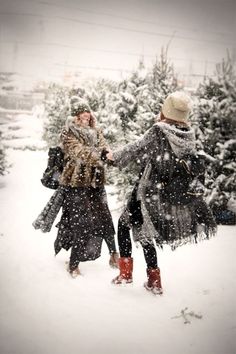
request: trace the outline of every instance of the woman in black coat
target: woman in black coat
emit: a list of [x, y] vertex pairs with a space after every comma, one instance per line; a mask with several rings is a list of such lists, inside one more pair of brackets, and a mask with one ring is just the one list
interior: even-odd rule
[[[148, 279], [144, 287], [156, 294], [162, 294], [163, 290], [161, 283], [160, 269], [157, 263], [157, 256], [154, 241], [160, 248], [164, 244], [168, 244], [174, 249], [179, 246], [191, 242], [195, 242], [200, 238], [208, 238], [216, 232], [216, 225], [211, 211], [203, 199], [202, 194], [191, 187], [195, 168], [196, 157], [195, 138], [193, 130], [187, 120], [191, 109], [191, 99], [182, 92], [176, 92], [169, 95], [164, 102], [159, 122], [155, 123], [144, 135], [141, 139], [113, 153], [108, 153], [107, 158], [113, 161], [114, 165], [122, 168], [132, 161], [139, 160], [143, 166], [141, 177], [133, 192], [132, 197], [128, 206], [120, 218], [118, 226], [118, 240], [120, 251], [119, 268], [121, 273], [113, 280], [113, 284], [132, 283], [133, 260], [131, 256], [131, 242], [128, 231], [131, 227], [135, 241], [139, 241], [143, 247], [145, 259], [147, 264], [147, 273]], [[195, 158], [194, 164], [190, 157]]]

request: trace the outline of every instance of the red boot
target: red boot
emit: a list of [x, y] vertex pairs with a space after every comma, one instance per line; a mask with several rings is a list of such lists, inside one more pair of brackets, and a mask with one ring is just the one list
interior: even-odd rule
[[118, 262], [120, 273], [117, 277], [115, 277], [112, 281], [113, 284], [125, 284], [132, 283], [133, 281], [132, 277], [133, 267], [133, 258], [129, 257], [122, 257], [120, 258], [119, 258]]
[[144, 283], [144, 287], [149, 291], [154, 292], [152, 293], [156, 295], [160, 295], [164, 292], [163, 291], [161, 283], [160, 270], [159, 268], [151, 269], [153, 268], [148, 268], [147, 271], [148, 281]]

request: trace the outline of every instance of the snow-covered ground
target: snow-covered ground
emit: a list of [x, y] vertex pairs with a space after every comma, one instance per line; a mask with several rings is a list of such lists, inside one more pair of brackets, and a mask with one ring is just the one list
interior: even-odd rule
[[[5, 135], [9, 162], [13, 164], [9, 174], [0, 178], [0, 207], [1, 215], [0, 238], [0, 354], [133, 354], [236, 354], [236, 310], [235, 306], [236, 276], [235, 256], [236, 252], [236, 227], [220, 226], [216, 237], [198, 244], [185, 246], [173, 252], [167, 247], [158, 252], [164, 290], [163, 296], [155, 296], [144, 290], [143, 283], [146, 279], [145, 264], [141, 248], [133, 247], [134, 267], [134, 281], [132, 285], [117, 287], [110, 283], [112, 278], [117, 274], [117, 270], [111, 269], [108, 264], [109, 255], [105, 243], [100, 258], [93, 262], [81, 263], [82, 276], [72, 280], [66, 271], [65, 263], [70, 254], [62, 250], [58, 256], [54, 258], [53, 245], [56, 234], [56, 227], [48, 234], [44, 234], [32, 227], [32, 223], [53, 192], [43, 187], [39, 181], [46, 164], [48, 154], [44, 151], [19, 150], [21, 144], [43, 147], [37, 118], [23, 114], [14, 118], [9, 125], [20, 127], [14, 130], [6, 126]], [[116, 199], [109, 194], [109, 204], [116, 225], [118, 215]], [[18, 136], [13, 145], [13, 139], [6, 139], [12, 131]]]

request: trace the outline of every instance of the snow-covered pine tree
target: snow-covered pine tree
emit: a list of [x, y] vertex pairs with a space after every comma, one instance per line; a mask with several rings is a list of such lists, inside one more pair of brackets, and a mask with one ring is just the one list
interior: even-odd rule
[[168, 58], [168, 48], [162, 48], [160, 56], [156, 60], [152, 67], [147, 76], [148, 92], [147, 100], [146, 105], [148, 111], [152, 112], [153, 116], [156, 117], [160, 112], [163, 103], [168, 94], [177, 90], [178, 86], [177, 77], [174, 71], [174, 67], [170, 62]]
[[74, 92], [70, 92], [68, 88], [61, 86], [57, 84], [53, 84], [49, 86], [49, 87], [44, 103], [46, 116], [45, 116], [43, 137], [49, 146], [56, 146], [58, 143], [59, 134], [62, 128], [65, 123], [66, 118], [70, 115], [69, 100], [69, 96]]
[[206, 183], [209, 204], [210, 204], [219, 223], [232, 223], [236, 222], [235, 218], [236, 206], [236, 134], [236, 79], [235, 64], [229, 55], [229, 56], [216, 66], [216, 73], [214, 78], [206, 78], [204, 82], [199, 86], [198, 93], [200, 100], [197, 111], [199, 126], [199, 132], [198, 136], [201, 141], [203, 149], [210, 155], [215, 158], [215, 162], [209, 161], [207, 170]]
[[85, 84], [81, 83], [81, 86], [70, 89], [66, 87], [55, 84], [50, 85], [44, 102], [45, 108], [45, 113], [44, 132], [43, 136], [50, 147], [58, 144], [58, 135], [64, 124], [66, 119], [70, 114], [70, 102], [72, 98], [76, 99], [79, 98], [86, 101], [88, 103], [95, 115], [101, 128], [106, 127], [105, 137], [109, 140], [115, 140], [114, 135], [115, 129], [113, 124], [109, 121], [110, 117], [110, 113], [108, 113], [109, 97], [116, 91], [116, 86], [117, 85], [108, 80], [103, 79], [99, 80], [88, 80]]
[[[116, 104], [116, 112], [121, 123], [122, 133], [120, 137], [121, 146], [134, 141], [145, 133], [145, 131], [151, 127], [160, 111], [163, 102], [167, 95], [178, 88], [176, 74], [175, 76], [174, 70], [167, 57], [167, 50], [163, 49], [159, 57], [148, 72], [145, 69], [142, 61], [139, 62], [138, 69], [133, 72], [129, 77], [120, 84], [117, 103]], [[119, 189], [121, 199], [123, 196], [125, 191], [130, 191], [133, 187], [135, 182], [139, 177], [140, 170], [135, 163], [134, 166], [130, 166], [117, 175], [115, 184]]]
[[[117, 134], [116, 139], [113, 144], [112, 148], [117, 148], [118, 145], [123, 146], [138, 139], [145, 131], [145, 119], [141, 125], [139, 119], [141, 114], [144, 114], [145, 91], [147, 92], [146, 74], [143, 62], [144, 61], [140, 60], [138, 68], [131, 73], [129, 77], [119, 83], [118, 92], [112, 96], [113, 112], [113, 120], [117, 122], [116, 127]], [[129, 194], [139, 176], [140, 168], [135, 161], [134, 163], [121, 171], [112, 170], [111, 172], [114, 183], [117, 188], [120, 199], [124, 200]]]
[[117, 93], [118, 84], [114, 81], [106, 79], [99, 79], [95, 80], [88, 85], [86, 85], [87, 100], [92, 110], [95, 114], [98, 124], [99, 128], [101, 128], [103, 132], [104, 136], [110, 146], [117, 142], [118, 130], [119, 123], [116, 115], [114, 112], [114, 98]]

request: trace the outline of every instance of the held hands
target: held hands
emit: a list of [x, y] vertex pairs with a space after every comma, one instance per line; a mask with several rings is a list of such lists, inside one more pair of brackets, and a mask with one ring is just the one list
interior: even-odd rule
[[106, 158], [111, 161], [114, 161], [113, 154], [111, 150], [110, 149], [106, 155]]
[[102, 161], [106, 161], [109, 160], [108, 162], [114, 161], [113, 160], [113, 155], [111, 150], [107, 148], [105, 149], [103, 149], [101, 155], [101, 159]]

